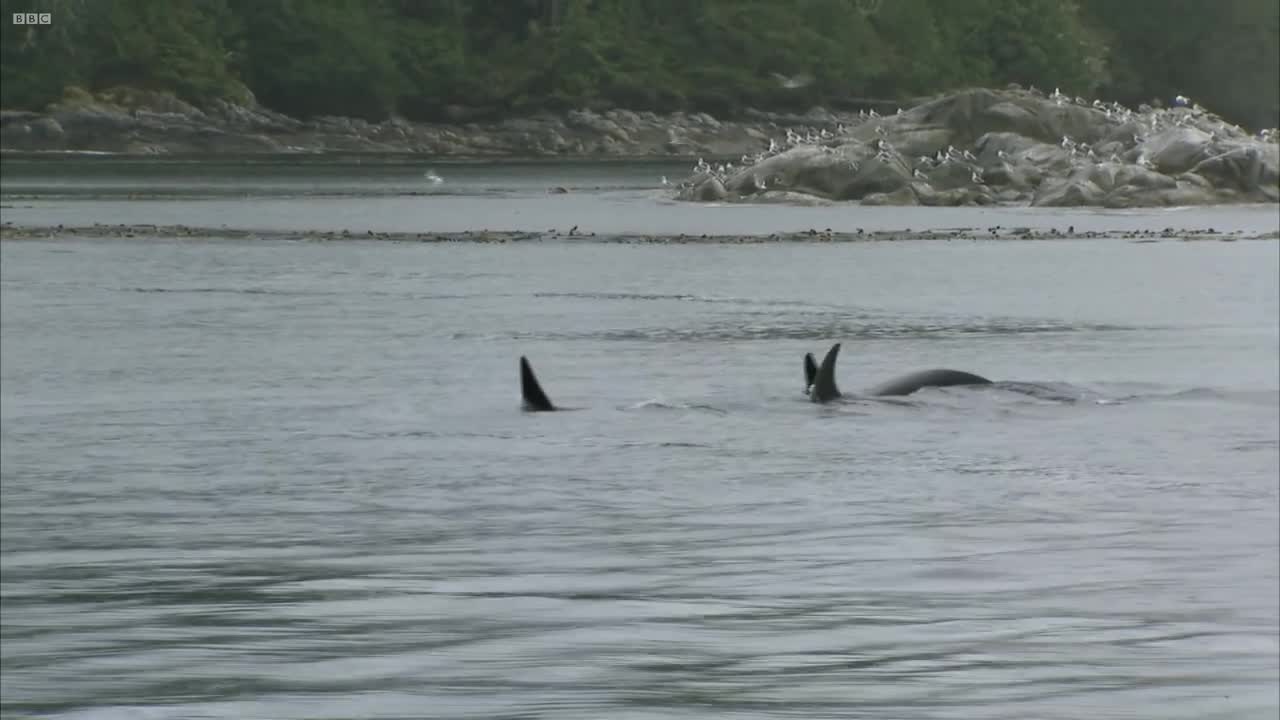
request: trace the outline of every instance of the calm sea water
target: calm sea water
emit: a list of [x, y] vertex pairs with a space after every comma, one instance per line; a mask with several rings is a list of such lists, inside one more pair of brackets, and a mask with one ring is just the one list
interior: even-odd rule
[[480, 229], [532, 231], [577, 227], [582, 234], [764, 234], [829, 228], [839, 232], [940, 228], [1024, 227], [1065, 232], [1156, 230], [1172, 227], [1256, 235], [1280, 230], [1276, 205], [1100, 211], [1065, 208], [927, 208], [833, 206], [813, 207], [727, 203], [705, 205], [675, 202], [662, 182], [679, 183], [693, 169], [688, 162], [602, 163], [447, 163], [397, 157], [348, 159], [305, 156], [183, 159], [158, 159], [9, 156], [0, 165], [0, 194], [6, 220], [25, 225], [75, 225], [139, 223], [276, 230], [350, 230], [358, 232], [455, 232]]
[[[1090, 241], [635, 246], [576, 242], [503, 245], [74, 238], [0, 243], [0, 705], [4, 717], [109, 718], [836, 718], [1275, 718], [1280, 700], [1280, 244]], [[437, 196], [385, 190], [368, 166], [272, 167], [171, 164], [6, 163], [3, 219], [20, 223], [144, 222], [364, 230], [373, 226], [539, 228], [568, 208], [608, 231], [731, 232], [881, 222], [890, 227], [983, 226], [1001, 212], [1050, 227], [1277, 226], [1274, 207], [1123, 213], [692, 206], [664, 204], [652, 186], [655, 166], [435, 166], [447, 189], [461, 175], [478, 189]], [[908, 370], [944, 365], [996, 379], [993, 388], [928, 390], [907, 398], [814, 406], [802, 397], [801, 356], [843, 341], [839, 382], [850, 393]], [[575, 412], [520, 413], [516, 358], [528, 354], [551, 397]], [[583, 178], [567, 196], [544, 193], [573, 172]], [[332, 184], [320, 199], [294, 189]]]

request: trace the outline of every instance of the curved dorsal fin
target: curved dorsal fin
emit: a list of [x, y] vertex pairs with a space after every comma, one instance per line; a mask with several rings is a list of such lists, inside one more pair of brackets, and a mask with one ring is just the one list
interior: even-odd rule
[[813, 385], [810, 391], [810, 400], [819, 403], [824, 403], [841, 396], [835, 381], [835, 369], [837, 357], [841, 346], [840, 342], [836, 343], [830, 349], [824, 358], [821, 365], [818, 369]]
[[521, 388], [523, 407], [526, 411], [552, 411], [556, 409], [541, 387], [526, 357], [520, 356], [520, 365]]
[[804, 357], [805, 391], [807, 394], [814, 383], [818, 370], [816, 361], [812, 353], [806, 353]]

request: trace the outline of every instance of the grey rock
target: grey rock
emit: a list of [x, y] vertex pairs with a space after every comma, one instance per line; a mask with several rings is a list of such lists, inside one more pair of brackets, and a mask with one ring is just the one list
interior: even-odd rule
[[727, 192], [721, 182], [718, 178], [709, 178], [698, 186], [695, 190], [695, 198], [705, 202], [724, 200], [727, 196]]
[[1087, 205], [1099, 205], [1104, 195], [1103, 190], [1089, 180], [1067, 178], [1047, 181], [1037, 191], [1032, 201], [1032, 206], [1055, 207], [1063, 207]]
[[1280, 180], [1280, 150], [1276, 146], [1264, 147], [1238, 144], [1226, 151], [1204, 158], [1189, 171], [1214, 183], [1215, 187], [1241, 190], [1247, 192], [1255, 192], [1265, 187], [1275, 187]]
[[1269, 201], [1280, 195], [1280, 145], [1252, 137], [1197, 108], [1131, 110], [1098, 102], [1089, 104], [1014, 88], [1003, 91], [969, 90], [932, 99], [907, 111], [885, 116], [840, 117], [817, 109], [801, 117], [751, 111], [748, 117], [773, 123], [799, 121], [813, 124], [776, 130], [768, 155], [724, 180], [726, 191], [736, 198], [797, 192], [832, 200], [861, 200], [870, 204], [903, 203], [908, 196], [922, 204], [1026, 202], [1042, 206], [1125, 206], [1176, 202], [1213, 203], [1238, 198]]
[[916, 191], [909, 184], [890, 192], [878, 193], [872, 193], [864, 196], [861, 201], [861, 205], [874, 206], [908, 206], [920, 204]]
[[1209, 155], [1210, 135], [1196, 128], [1184, 127], [1174, 127], [1163, 131], [1147, 139], [1139, 148], [1156, 169], [1165, 174], [1176, 174], [1188, 171]]

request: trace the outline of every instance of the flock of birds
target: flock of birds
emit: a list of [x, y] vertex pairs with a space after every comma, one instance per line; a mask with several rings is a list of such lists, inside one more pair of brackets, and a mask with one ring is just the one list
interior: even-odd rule
[[[799, 147], [813, 147], [830, 154], [839, 154], [855, 173], [861, 169], [858, 157], [867, 157], [868, 153], [840, 151], [843, 146], [853, 145], [855, 149], [875, 149], [870, 161], [886, 164], [901, 162], [915, 179], [927, 181], [931, 172], [953, 165], [961, 166], [975, 185], [985, 184], [984, 169], [972, 151], [950, 146], [931, 155], [904, 157], [889, 140], [890, 130], [882, 121], [883, 115], [873, 109], [860, 111], [851, 126], [839, 121], [832, 127], [787, 128], [781, 140], [770, 138], [759, 152], [741, 155], [739, 162], [710, 163], [699, 157], [689, 178], [675, 186], [685, 189], [712, 177], [725, 185], [740, 172], [758, 165], [768, 159]], [[1228, 123], [1183, 95], [1176, 96], [1170, 108], [1157, 108], [1144, 104], [1133, 110], [1117, 102], [1089, 101], [1079, 96], [1070, 97], [1056, 88], [1048, 96], [1033, 86], [1027, 91], [1039, 97], [1046, 97], [1059, 107], [1070, 104], [1101, 111], [1106, 120], [1118, 126], [1133, 122], [1136, 127], [1129, 145], [1139, 148], [1147, 137], [1170, 127], [1194, 126], [1207, 131], [1210, 141], [1225, 138], [1244, 139], [1248, 134], [1237, 125]], [[1091, 145], [1064, 135], [1059, 144], [1072, 162], [1083, 159], [1093, 162], [1121, 162], [1125, 159], [1113, 150], [1104, 157]], [[853, 131], [874, 122], [875, 139], [862, 142], [850, 136]], [[1256, 137], [1263, 142], [1280, 142], [1280, 130], [1272, 128], [1260, 131]], [[778, 184], [777, 176], [754, 176], [756, 188], [765, 190]], [[445, 179], [429, 169], [424, 175], [425, 182], [432, 185], [442, 185]], [[1131, 161], [1147, 169], [1154, 167], [1145, 154], [1140, 151]], [[997, 150], [996, 157], [1002, 163], [1011, 160], [1006, 150]], [[673, 185], [665, 175], [659, 180], [662, 186]], [[800, 82], [808, 78], [798, 76], [790, 80]], [[905, 111], [899, 107], [894, 115], [901, 116]]]
[[[689, 178], [677, 186], [683, 190], [713, 177], [725, 185], [737, 174], [770, 158], [798, 147], [815, 147], [834, 155], [841, 146], [860, 143], [850, 133], [868, 123], [875, 122], [875, 139], [862, 143], [875, 149], [873, 161], [886, 164], [902, 162], [917, 180], [928, 180], [929, 172], [955, 164], [963, 165], [974, 184], [985, 184], [982, 165], [971, 151], [950, 146], [932, 155], [923, 155], [913, 158], [904, 157], [888, 140], [889, 130], [880, 120], [883, 116], [874, 110], [858, 112], [856, 124], [849, 126], [838, 122], [833, 128], [803, 127], [799, 130], [787, 128], [782, 142], [771, 138], [760, 152], [742, 155], [739, 162], [709, 163], [699, 157]], [[1249, 134], [1237, 125], [1228, 123], [1185, 96], [1176, 96], [1171, 108], [1157, 108], [1143, 103], [1136, 111], [1116, 102], [1090, 101], [1078, 96], [1071, 98], [1056, 88], [1048, 97], [1058, 106], [1069, 104], [1095, 109], [1103, 113], [1106, 120], [1117, 126], [1133, 123], [1137, 126], [1129, 144], [1137, 148], [1151, 135], [1170, 127], [1192, 126], [1207, 130], [1210, 141], [1226, 138], [1244, 139]], [[1114, 150], [1104, 157], [1091, 145], [1064, 135], [1059, 143], [1072, 162], [1082, 158], [1092, 162], [1120, 162], [1124, 159]], [[1280, 130], [1273, 128], [1259, 132], [1256, 138], [1264, 142], [1280, 142]], [[763, 190], [777, 184], [777, 177], [754, 177], [756, 186]], [[857, 153], [841, 153], [854, 172], [860, 170]], [[1140, 151], [1132, 162], [1151, 170], [1153, 166], [1146, 154]], [[1011, 159], [1004, 150], [998, 150], [997, 159], [1004, 163]], [[1032, 85], [1028, 92], [1039, 97], [1047, 96]], [[664, 175], [660, 183], [665, 186], [671, 184]], [[901, 116], [904, 112], [900, 107], [895, 114]]]

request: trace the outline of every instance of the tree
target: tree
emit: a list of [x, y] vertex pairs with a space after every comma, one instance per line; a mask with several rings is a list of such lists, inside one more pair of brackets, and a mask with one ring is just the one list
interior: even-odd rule
[[395, 100], [403, 90], [403, 77], [394, 59], [388, 37], [394, 37], [394, 8], [376, 0], [315, 0], [307, 3], [290, 0], [235, 0], [231, 7], [243, 18], [243, 45], [247, 54], [247, 82], [262, 103], [285, 112], [299, 115], [340, 114], [378, 120], [394, 110]]

